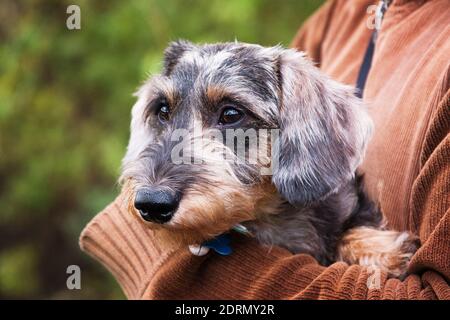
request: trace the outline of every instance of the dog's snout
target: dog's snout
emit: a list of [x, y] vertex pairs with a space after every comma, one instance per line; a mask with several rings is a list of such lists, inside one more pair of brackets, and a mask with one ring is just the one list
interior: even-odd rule
[[171, 219], [177, 208], [180, 200], [180, 197], [178, 193], [167, 190], [145, 188], [137, 191], [134, 204], [135, 208], [139, 211], [143, 219], [150, 222], [165, 223]]

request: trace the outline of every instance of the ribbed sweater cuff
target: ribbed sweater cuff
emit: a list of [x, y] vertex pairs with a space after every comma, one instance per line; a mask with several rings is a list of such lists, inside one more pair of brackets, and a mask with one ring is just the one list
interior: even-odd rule
[[128, 211], [122, 195], [118, 198], [95, 217], [85, 228], [82, 232], [79, 241], [81, 249], [103, 264], [113, 275], [119, 283], [128, 299], [139, 299], [147, 287], [154, 273], [165, 260], [174, 252], [176, 248], [165, 247], [161, 249], [159, 244], [155, 240], [154, 232], [144, 226], [134, 217]]

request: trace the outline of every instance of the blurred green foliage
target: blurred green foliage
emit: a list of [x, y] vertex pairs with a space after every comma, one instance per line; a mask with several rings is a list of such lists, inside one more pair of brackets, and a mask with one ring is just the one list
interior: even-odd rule
[[[182, 38], [197, 42], [242, 41], [269, 45], [282, 44], [288, 46], [298, 27], [322, 2], [318, 0], [296, 0], [284, 1], [262, 0], [136, 0], [128, 1], [110, 0], [30, 1], [0, 0], [0, 276], [0, 298], [124, 298], [121, 290], [109, 274], [100, 265], [79, 251], [78, 235], [87, 222], [116, 196], [118, 191], [115, 183], [127, 141], [131, 107], [134, 100], [131, 94], [149, 73], [159, 72], [163, 50], [169, 41]], [[72, 264], [80, 265], [82, 272], [82, 290], [69, 291], [66, 287], [66, 267]], [[67, 30], [66, 25], [66, 7], [75, 3], [81, 7], [81, 30]]]

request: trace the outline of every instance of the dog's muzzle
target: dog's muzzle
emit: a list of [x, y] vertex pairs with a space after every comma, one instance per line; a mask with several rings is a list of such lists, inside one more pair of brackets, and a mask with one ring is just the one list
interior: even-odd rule
[[181, 198], [180, 194], [169, 190], [165, 190], [149, 188], [144, 188], [137, 191], [135, 198], [134, 205], [144, 220], [162, 224], [170, 221], [178, 207]]

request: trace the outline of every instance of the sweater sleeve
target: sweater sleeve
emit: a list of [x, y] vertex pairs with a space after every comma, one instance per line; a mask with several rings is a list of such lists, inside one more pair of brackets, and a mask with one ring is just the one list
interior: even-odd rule
[[337, 0], [329, 0], [322, 5], [314, 14], [305, 21], [302, 27], [298, 31], [291, 43], [290, 46], [299, 50], [305, 51], [310, 58], [320, 67], [321, 57], [321, 45], [329, 28], [330, 18], [335, 9]]
[[225, 256], [210, 253], [202, 257], [193, 256], [186, 247], [159, 243], [157, 232], [146, 228], [127, 212], [121, 196], [90, 222], [81, 235], [80, 242], [81, 248], [105, 265], [117, 279], [129, 299], [326, 299], [450, 299], [450, 203], [450, 93], [447, 93], [433, 117], [424, 144], [422, 155], [422, 167], [413, 189], [411, 200], [414, 208], [411, 217], [419, 235], [422, 245], [413, 258], [410, 265], [410, 275], [403, 280], [387, 279], [385, 274], [356, 265], [350, 266], [340, 261], [328, 267], [321, 266], [310, 256], [302, 254], [293, 255], [283, 249], [275, 247], [270, 249], [260, 246], [252, 239], [235, 234], [232, 238], [233, 255]]

